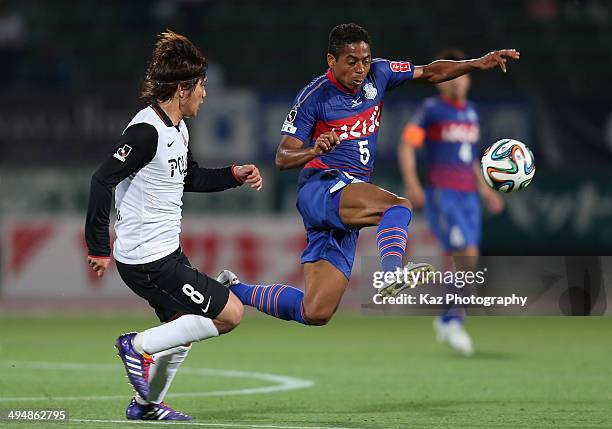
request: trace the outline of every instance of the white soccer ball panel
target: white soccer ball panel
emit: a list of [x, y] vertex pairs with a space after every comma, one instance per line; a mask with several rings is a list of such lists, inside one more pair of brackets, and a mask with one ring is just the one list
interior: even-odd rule
[[529, 148], [521, 142], [511, 139], [503, 139], [496, 142], [486, 150], [481, 160], [481, 168], [486, 184], [496, 190], [503, 192], [514, 192], [525, 188], [531, 181], [535, 174], [535, 165], [533, 155]]

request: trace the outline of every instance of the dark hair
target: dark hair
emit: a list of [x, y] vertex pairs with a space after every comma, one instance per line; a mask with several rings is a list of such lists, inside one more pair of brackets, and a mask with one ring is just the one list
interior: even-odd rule
[[457, 48], [446, 48], [438, 53], [436, 56], [436, 59], [443, 60], [451, 60], [458, 61], [465, 60], [466, 56], [464, 52]]
[[364, 42], [371, 46], [370, 36], [366, 30], [360, 26], [354, 23], [350, 23], [346, 24], [341, 24], [334, 27], [329, 34], [328, 53], [332, 54], [337, 59], [344, 49], [347, 44], [358, 42]]
[[160, 34], [147, 69], [142, 89], [141, 97], [148, 99], [164, 101], [172, 99], [179, 84], [188, 91], [193, 91], [199, 80], [206, 78], [207, 60], [199, 49], [186, 37], [169, 30]]

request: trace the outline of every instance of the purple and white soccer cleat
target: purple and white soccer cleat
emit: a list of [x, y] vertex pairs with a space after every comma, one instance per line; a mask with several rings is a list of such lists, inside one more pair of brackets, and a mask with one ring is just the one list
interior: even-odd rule
[[150, 365], [155, 363], [152, 357], [148, 353], [141, 354], [134, 349], [133, 344], [133, 338], [138, 334], [135, 332], [124, 334], [118, 337], [115, 346], [118, 351], [118, 356], [122, 359], [127, 375], [128, 380], [136, 392], [145, 400], [148, 398], [149, 390], [148, 379], [149, 381], [149, 371]]
[[126, 410], [126, 418], [132, 420], [191, 420], [194, 418], [171, 408], [163, 402], [158, 404], [139, 405], [134, 397]]

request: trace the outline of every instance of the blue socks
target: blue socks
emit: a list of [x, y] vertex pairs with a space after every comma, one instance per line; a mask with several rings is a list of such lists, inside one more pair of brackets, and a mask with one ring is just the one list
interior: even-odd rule
[[382, 268], [384, 272], [393, 272], [398, 268], [403, 267], [402, 261], [406, 248], [408, 236], [408, 225], [411, 220], [411, 211], [407, 207], [400, 205], [395, 205], [386, 210], [381, 219], [378, 227], [376, 240], [378, 249], [381, 259]]
[[243, 304], [253, 307], [264, 313], [283, 320], [293, 320], [302, 324], [307, 324], [305, 319], [303, 306], [304, 294], [301, 290], [287, 285], [275, 284], [266, 286], [260, 285], [250, 285], [238, 283], [230, 287], [230, 290], [238, 297]]
[[[253, 307], [264, 313], [283, 320], [292, 320], [306, 325], [303, 303], [305, 294], [300, 290], [290, 286], [281, 284], [263, 285], [249, 285], [242, 283], [238, 283], [230, 286], [230, 290], [238, 297], [243, 304]], [[394, 271], [398, 268], [403, 267], [402, 261], [406, 247], [408, 236], [408, 225], [411, 219], [411, 210], [404, 206], [396, 205], [386, 210], [381, 219], [377, 232], [377, 244], [381, 260], [382, 267], [385, 272]]]
[[[453, 320], [457, 320], [459, 323], [463, 324], [466, 312], [464, 306], [461, 304], [454, 304], [444, 310], [444, 312], [440, 315], [442, 323], [448, 323]], [[457, 288], [454, 284], [450, 284], [445, 287], [446, 291], [445, 293], [459, 294], [459, 295], [463, 296], [464, 292], [464, 288]]]
[[441, 319], [442, 323], [448, 323], [453, 320], [457, 320], [459, 323], [463, 324], [464, 318], [462, 314], [456, 314], [459, 312], [453, 312], [452, 309], [446, 311], [441, 315]]

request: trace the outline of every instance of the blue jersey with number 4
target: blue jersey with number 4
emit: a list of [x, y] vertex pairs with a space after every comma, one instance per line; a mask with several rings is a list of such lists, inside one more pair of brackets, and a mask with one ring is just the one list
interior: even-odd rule
[[425, 212], [434, 233], [448, 252], [479, 245], [481, 236], [481, 214], [474, 163], [477, 155], [477, 145], [479, 138], [479, 117], [472, 102], [461, 103], [440, 96], [426, 99], [404, 130], [404, 134], [414, 146], [424, 146], [426, 151], [427, 173], [429, 185], [426, 191], [426, 199]]
[[391, 61], [384, 59], [373, 59], [369, 73], [363, 83], [356, 91], [351, 91], [341, 85], [333, 76], [331, 70], [315, 79], [300, 91], [282, 127], [281, 134], [294, 136], [305, 143], [305, 147], [312, 146], [318, 137], [323, 133], [334, 130], [341, 142], [331, 151], [312, 160], [305, 165], [300, 175], [300, 186], [312, 175], [321, 170], [335, 169], [342, 171], [359, 180], [369, 181], [375, 162], [377, 147], [377, 140], [383, 103], [385, 92], [413, 78], [414, 68], [411, 63], [404, 61]]
[[479, 120], [477, 111], [471, 101], [463, 104], [440, 96], [426, 99], [411, 121], [407, 126], [415, 125], [424, 131], [427, 166], [427, 173], [429, 185], [433, 187], [451, 189], [466, 192], [475, 192], [477, 187], [476, 182], [476, 177], [473, 165], [477, 158], [477, 145], [479, 141]]

